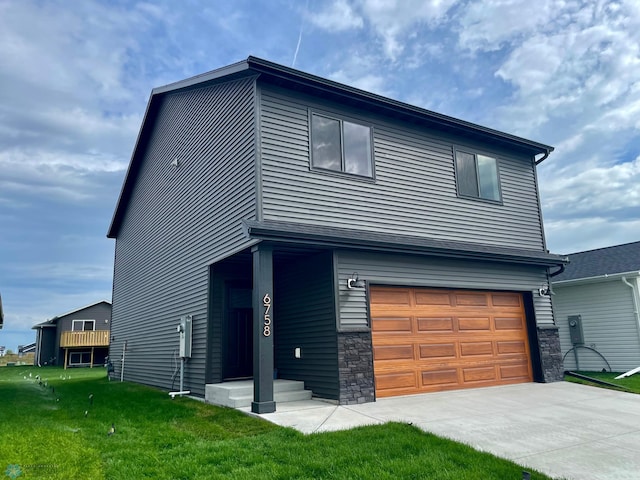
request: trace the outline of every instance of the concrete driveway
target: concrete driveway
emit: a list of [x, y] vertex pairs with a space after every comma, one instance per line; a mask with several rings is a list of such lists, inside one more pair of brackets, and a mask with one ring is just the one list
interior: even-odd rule
[[532, 383], [380, 399], [374, 403], [350, 406], [339, 406], [315, 400], [277, 404], [277, 412], [260, 416], [277, 424], [294, 428], [305, 433], [311, 433], [347, 429], [363, 425], [379, 424], [391, 421], [409, 422], [426, 431], [471, 445], [476, 449], [489, 452], [543, 472], [553, 477], [580, 480], [627, 479], [640, 480], [640, 396], [565, 382], [547, 384]]

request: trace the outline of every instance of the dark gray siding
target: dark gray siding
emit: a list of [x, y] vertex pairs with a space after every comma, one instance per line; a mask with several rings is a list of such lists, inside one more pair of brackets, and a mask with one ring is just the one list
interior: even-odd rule
[[67, 331], [71, 331], [73, 320], [95, 320], [95, 330], [110, 330], [111, 309], [111, 305], [104, 303], [100, 303], [59, 318], [57, 322], [57, 327], [59, 332]]
[[[399, 234], [408, 234], [432, 238], [543, 250], [543, 236], [532, 159], [505, 151], [493, 150], [487, 145], [466, 144], [459, 140], [405, 124], [391, 123], [373, 115], [351, 110], [292, 93], [285, 93], [265, 84], [261, 91], [261, 136], [263, 187], [262, 199], [264, 219], [298, 222]], [[309, 108], [353, 117], [374, 127], [375, 182], [310, 170], [309, 153]], [[503, 205], [457, 197], [453, 157], [454, 146], [483, 152], [498, 157], [502, 189]]]
[[[503, 290], [525, 292], [537, 292], [538, 288], [546, 281], [546, 272], [544, 268], [526, 267], [495, 263], [466, 261], [429, 257], [338, 251], [336, 255], [339, 292], [339, 324], [341, 329], [366, 328], [368, 315], [366, 293], [364, 289], [347, 289], [346, 282], [353, 272], [357, 272], [360, 280], [365, 280], [371, 284], [436, 287], [466, 289]], [[549, 297], [540, 297], [533, 293], [537, 325], [554, 324]]]
[[39, 351], [39, 359], [36, 359], [36, 362], [39, 361], [41, 366], [48, 365], [63, 365], [64, 359], [58, 359], [58, 351], [56, 347], [56, 328], [42, 328], [41, 333]]
[[[311, 389], [315, 395], [330, 399], [339, 400], [337, 339], [333, 280], [333, 266], [331, 253], [327, 252], [310, 257], [298, 259], [285, 265], [278, 265], [275, 272], [274, 303], [275, 363], [280, 378], [304, 381], [306, 389]], [[296, 346], [301, 348], [302, 358], [296, 359], [294, 355]]]
[[[179, 340], [176, 327], [182, 315], [193, 315], [193, 354], [185, 369], [185, 388], [204, 396], [207, 335], [208, 264], [250, 244], [242, 231], [241, 219], [255, 219], [255, 120], [254, 107], [255, 83], [252, 78], [236, 81], [170, 94], [162, 99], [149, 140], [145, 147], [140, 169], [116, 243], [113, 300], [113, 316], [111, 356], [119, 377], [123, 345], [127, 342], [124, 379], [165, 388], [178, 387], [178, 378], [172, 384], [172, 377], [178, 366], [177, 359]], [[175, 158], [180, 165], [175, 169], [171, 164]]]

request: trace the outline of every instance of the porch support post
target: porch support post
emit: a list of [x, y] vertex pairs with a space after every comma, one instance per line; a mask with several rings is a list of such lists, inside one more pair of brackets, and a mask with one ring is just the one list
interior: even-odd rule
[[94, 363], [94, 347], [91, 348], [91, 353], [90, 368], [92, 368]]
[[260, 244], [252, 247], [253, 265], [253, 295], [252, 299], [253, 313], [253, 365], [254, 399], [251, 405], [251, 412], [261, 414], [274, 412], [276, 408], [273, 393], [273, 377], [274, 363], [273, 340], [273, 251], [271, 246]]
[[68, 348], [65, 348], [64, 368], [65, 370], [67, 369], [68, 359]]

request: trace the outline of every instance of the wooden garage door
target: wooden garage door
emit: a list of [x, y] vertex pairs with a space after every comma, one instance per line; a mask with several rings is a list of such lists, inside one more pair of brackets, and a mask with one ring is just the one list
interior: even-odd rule
[[380, 397], [533, 381], [522, 294], [507, 292], [466, 291], [418, 288], [370, 287], [370, 300], [376, 393]]

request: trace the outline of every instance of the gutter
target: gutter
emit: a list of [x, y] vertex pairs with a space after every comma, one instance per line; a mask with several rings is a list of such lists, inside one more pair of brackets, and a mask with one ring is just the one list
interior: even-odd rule
[[536, 166], [543, 162], [543, 161], [547, 159], [553, 149], [548, 149], [541, 158], [537, 160], [535, 160], [535, 164]]
[[636, 277], [636, 286], [635, 286], [627, 280], [626, 276], [623, 276], [621, 280], [626, 285], [631, 288], [634, 306], [634, 311], [638, 328], [638, 335], [640, 340], [640, 310], [638, 296], [638, 280]]
[[611, 274], [605, 274], [589, 277], [570, 279], [566, 280], [562, 280], [554, 282], [554, 286], [562, 286], [566, 285], [588, 283], [592, 283], [603, 280], [613, 280], [620, 279], [624, 277], [636, 277], [640, 276], [640, 271], [630, 271], [628, 272], [623, 272]]

